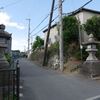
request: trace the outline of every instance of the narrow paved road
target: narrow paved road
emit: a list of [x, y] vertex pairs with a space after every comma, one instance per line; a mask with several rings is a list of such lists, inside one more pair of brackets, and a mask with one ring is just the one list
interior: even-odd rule
[[[100, 83], [96, 81], [83, 78], [75, 76], [69, 75], [65, 75], [55, 72], [51, 70], [46, 70], [41, 68], [29, 61], [24, 59], [20, 59], [21, 77], [21, 85], [23, 85], [23, 89], [20, 91], [23, 92], [23, 97], [21, 97], [21, 100], [87, 100], [88, 98], [100, 95]], [[100, 99], [94, 99], [96, 100], [100, 100]], [[91, 98], [90, 100], [92, 100]]]

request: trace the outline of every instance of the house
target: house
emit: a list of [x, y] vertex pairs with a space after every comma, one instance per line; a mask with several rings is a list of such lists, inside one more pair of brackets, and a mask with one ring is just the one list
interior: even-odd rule
[[6, 44], [5, 48], [6, 46], [5, 51], [7, 53], [11, 53], [11, 49], [12, 39], [12, 35], [6, 31], [5, 30], [5, 25], [1, 24], [0, 27], [0, 43], [5, 44]]
[[[92, 18], [94, 16], [100, 16], [100, 11], [96, 11], [91, 9], [84, 8], [80, 8], [82, 9], [79, 9], [70, 13], [64, 14], [64, 16], [75, 16], [80, 22], [80, 24], [84, 24], [87, 20], [88, 19]], [[50, 34], [49, 39], [49, 45], [57, 41], [58, 37], [58, 33], [57, 24], [53, 24], [55, 25], [51, 26]], [[82, 33], [82, 39], [83, 41], [87, 41], [88, 37], [88, 36], [84, 30]], [[45, 35], [44, 40], [44, 46], [46, 42], [46, 38], [48, 29], [46, 29], [43, 31]]]
[[[57, 24], [55, 24], [51, 26], [49, 39], [48, 42], [48, 46], [49, 46], [54, 43], [58, 40], [58, 33]], [[46, 43], [46, 40], [48, 29], [45, 29], [43, 32], [45, 36], [44, 37], [44, 47]]]
[[[80, 22], [82, 24], [84, 24], [87, 20], [88, 19], [92, 18], [94, 16], [100, 16], [100, 11], [96, 11], [91, 9], [84, 8], [80, 8], [82, 9], [79, 9], [68, 14], [68, 15], [72, 15], [76, 17]], [[66, 15], [67, 15], [67, 14], [66, 13]]]

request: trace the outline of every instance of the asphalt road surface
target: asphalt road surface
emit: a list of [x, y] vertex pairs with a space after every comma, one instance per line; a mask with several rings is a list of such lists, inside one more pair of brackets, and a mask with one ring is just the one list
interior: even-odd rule
[[[21, 100], [100, 100], [100, 81], [97, 81], [74, 75], [64, 75], [58, 72], [56, 72], [52, 70], [47, 70], [40, 67], [36, 65], [32, 62], [27, 60], [28, 59], [20, 59], [21, 77], [21, 91], [19, 92], [23, 93], [21, 95]], [[95, 98], [99, 98], [97, 99], [95, 99]]]

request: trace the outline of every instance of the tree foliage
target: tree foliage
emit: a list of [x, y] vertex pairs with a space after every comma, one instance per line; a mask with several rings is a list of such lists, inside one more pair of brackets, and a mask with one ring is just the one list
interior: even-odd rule
[[76, 52], [79, 52], [79, 48], [78, 50], [79, 47], [78, 42], [79, 44], [78, 39], [79, 34], [78, 36], [79, 33], [78, 24], [79, 26], [78, 21], [76, 18], [77, 17], [71, 16], [65, 16], [63, 19], [63, 36], [64, 50], [64, 54], [65, 58], [69, 58], [70, 56], [74, 56]]
[[92, 18], [87, 20], [86, 24], [84, 25], [85, 31], [88, 33], [86, 34], [91, 34], [92, 33], [96, 39], [100, 40], [100, 17], [95, 16], [93, 17]]
[[58, 54], [59, 50], [59, 43], [57, 42], [56, 41], [53, 45], [52, 43], [48, 50], [48, 56], [50, 57], [56, 54]]
[[33, 48], [32, 46], [33, 50], [33, 51], [37, 49], [38, 48], [39, 48], [44, 45], [44, 40], [38, 36], [37, 36], [34, 43], [33, 44]]
[[74, 42], [77, 42], [78, 40], [78, 22], [76, 18], [77, 17], [69, 16], [65, 16], [63, 19], [63, 29], [64, 41], [66, 44]]
[[11, 54], [7, 53], [5, 53], [5, 57], [10, 64], [11, 61]]

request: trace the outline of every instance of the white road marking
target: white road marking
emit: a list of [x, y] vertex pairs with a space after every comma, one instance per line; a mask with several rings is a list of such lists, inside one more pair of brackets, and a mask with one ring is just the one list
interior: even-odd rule
[[23, 93], [20, 93], [19, 96], [22, 97], [23, 97]]
[[23, 89], [23, 86], [18, 87], [21, 89]]
[[100, 100], [100, 95], [86, 99], [87, 100]]

